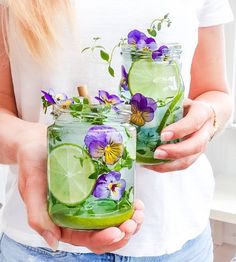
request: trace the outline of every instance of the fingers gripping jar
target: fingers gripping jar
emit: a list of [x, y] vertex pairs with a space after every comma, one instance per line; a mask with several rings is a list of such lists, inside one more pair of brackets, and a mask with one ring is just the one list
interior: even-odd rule
[[100, 229], [112, 226], [116, 226], [120, 224], [131, 217], [133, 213], [134, 183], [134, 166], [136, 154], [136, 131], [134, 127], [129, 124], [130, 118], [130, 106], [123, 105], [123, 106], [114, 110], [100, 105], [92, 105], [79, 113], [68, 110], [54, 109], [55, 121], [48, 129], [48, 210], [51, 218], [58, 226], [80, 230]]
[[[156, 148], [161, 145], [166, 143], [161, 141], [161, 131], [167, 126], [177, 121], [183, 117], [184, 86], [181, 75], [181, 65], [180, 61], [182, 50], [179, 44], [162, 45], [157, 51], [153, 52], [134, 49], [129, 45], [122, 47], [121, 53], [123, 62], [122, 65], [122, 76], [119, 87], [121, 97], [127, 101], [131, 106], [131, 123], [137, 127], [137, 162], [147, 164], [155, 164], [164, 162], [167, 160], [158, 159], [154, 159], [154, 153]], [[178, 142], [178, 140], [172, 140], [167, 143], [172, 143]]]

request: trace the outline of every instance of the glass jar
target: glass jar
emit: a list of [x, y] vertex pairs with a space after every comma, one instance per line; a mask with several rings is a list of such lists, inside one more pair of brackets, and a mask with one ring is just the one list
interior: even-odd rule
[[137, 127], [137, 153], [136, 158], [138, 163], [153, 164], [161, 163], [169, 160], [154, 159], [154, 153], [156, 148], [161, 145], [167, 143], [175, 143], [179, 140], [173, 140], [166, 142], [162, 142], [160, 136], [162, 130], [167, 126], [177, 121], [183, 117], [183, 109], [184, 87], [183, 81], [181, 75], [181, 64], [180, 59], [182, 51], [180, 44], [169, 44], [162, 47], [162, 52], [158, 53], [154, 60], [153, 53], [149, 50], [138, 50], [132, 47], [132, 45], [123, 46], [121, 50], [122, 61], [122, 76], [119, 87], [120, 96], [131, 105], [131, 123]]
[[58, 226], [80, 230], [100, 229], [112, 226], [117, 226], [131, 217], [134, 211], [133, 205], [134, 193], [134, 170], [136, 146], [136, 131], [134, 127], [129, 124], [130, 118], [130, 105], [125, 105], [115, 110], [111, 110], [105, 106], [95, 105], [87, 107], [87, 110], [80, 113], [67, 110], [58, 109], [54, 110], [55, 120], [54, 124], [48, 128], [48, 210], [51, 218]]

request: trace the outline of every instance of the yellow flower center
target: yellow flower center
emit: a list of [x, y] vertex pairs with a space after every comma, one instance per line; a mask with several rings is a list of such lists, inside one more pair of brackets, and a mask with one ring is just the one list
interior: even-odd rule
[[136, 115], [137, 113], [137, 117], [142, 117], [142, 112], [138, 111], [137, 111]]
[[112, 147], [109, 145], [108, 144], [105, 148], [105, 151], [108, 153], [112, 151]]

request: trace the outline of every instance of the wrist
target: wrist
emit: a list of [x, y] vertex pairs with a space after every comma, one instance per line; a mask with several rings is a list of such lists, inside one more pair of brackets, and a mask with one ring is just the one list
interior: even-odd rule
[[209, 110], [209, 120], [211, 124], [212, 130], [210, 135], [210, 139], [211, 141], [217, 132], [219, 128], [219, 127], [216, 111], [212, 105], [208, 102], [207, 101], [197, 100], [199, 102], [205, 106], [207, 106]]
[[46, 126], [38, 123], [31, 123], [27, 122], [21, 130], [19, 131], [18, 138], [15, 144], [16, 159], [17, 163], [20, 156], [20, 155], [24, 154], [25, 151], [29, 151], [31, 146], [35, 147], [38, 143], [38, 146], [42, 146], [42, 145], [46, 147], [47, 139], [46, 141], [47, 134], [47, 130]]

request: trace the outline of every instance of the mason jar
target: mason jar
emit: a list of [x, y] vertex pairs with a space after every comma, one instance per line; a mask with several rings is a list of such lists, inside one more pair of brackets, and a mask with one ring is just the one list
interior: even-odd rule
[[131, 217], [134, 211], [133, 205], [134, 193], [134, 167], [136, 155], [136, 129], [129, 124], [130, 120], [130, 106], [124, 105], [114, 110], [101, 105], [91, 105], [87, 110], [79, 113], [66, 109], [57, 108], [54, 110], [55, 122], [48, 129], [48, 209], [50, 217], [58, 226], [63, 227], [80, 230], [100, 229], [119, 225], [123, 222]]
[[173, 44], [163, 45], [158, 49], [156, 54], [148, 50], [138, 50], [130, 45], [125, 45], [121, 47], [122, 65], [121, 71], [122, 75], [119, 87], [120, 96], [131, 106], [131, 122], [137, 129], [137, 151], [136, 158], [137, 162], [145, 164], [155, 164], [164, 162], [170, 160], [154, 159], [154, 153], [156, 148], [161, 145], [167, 143], [175, 143], [179, 140], [173, 140], [166, 142], [161, 142], [161, 131], [167, 126], [177, 121], [183, 117], [184, 85], [181, 74], [181, 57], [182, 49], [180, 44], [172, 43]]

